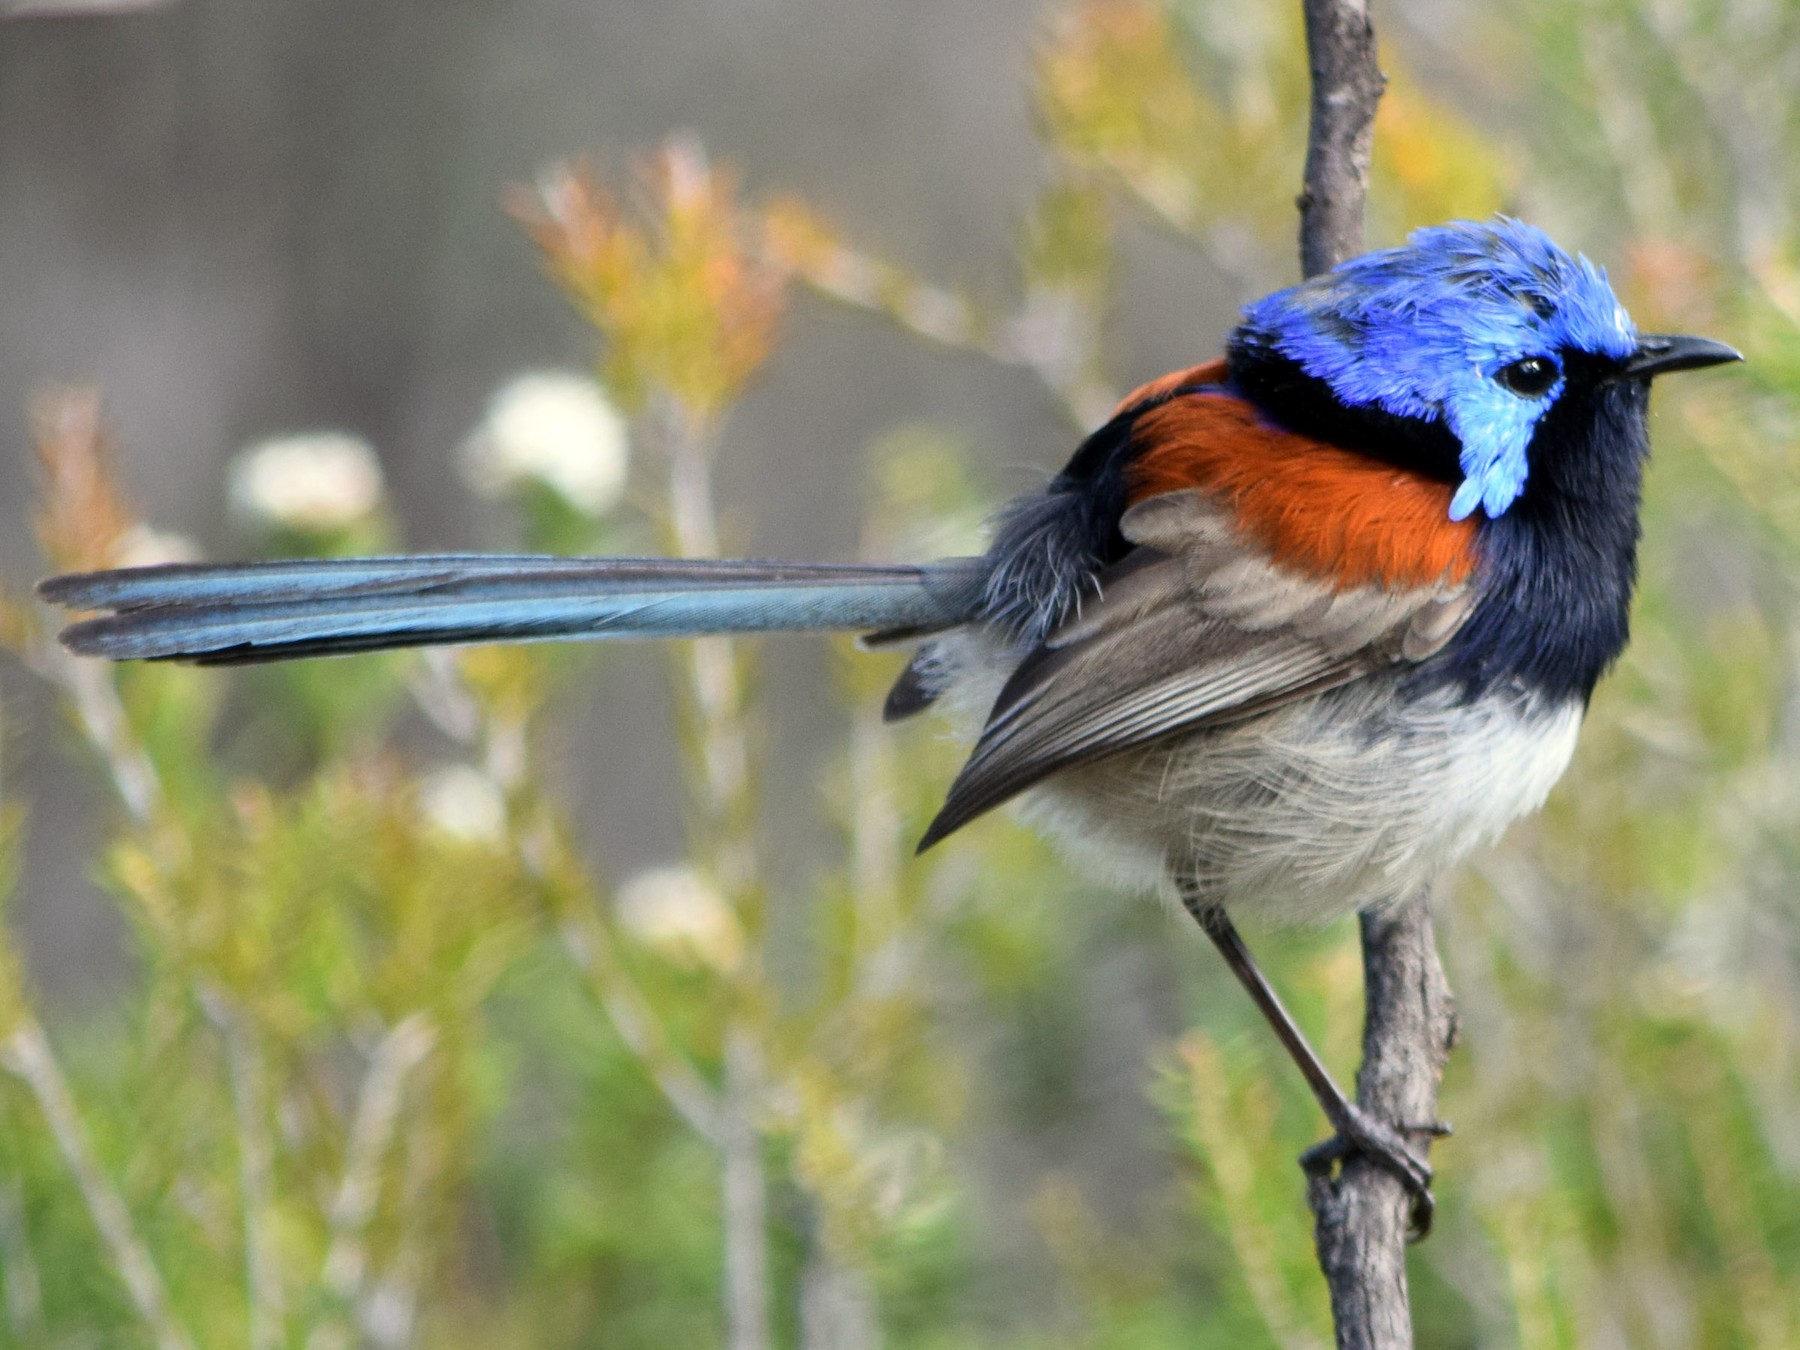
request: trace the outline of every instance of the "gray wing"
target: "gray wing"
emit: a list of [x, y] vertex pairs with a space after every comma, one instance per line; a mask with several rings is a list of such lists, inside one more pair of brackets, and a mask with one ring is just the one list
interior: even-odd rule
[[1467, 583], [1395, 590], [1374, 586], [1341, 590], [1283, 567], [1239, 536], [1221, 510], [1196, 490], [1150, 498], [1127, 510], [1120, 527], [1136, 549], [1099, 577], [1100, 595], [1025, 657], [1001, 692], [974, 749], [921, 843], [922, 849], [1055, 772], [1183, 732], [1226, 724], [1403, 662], [1418, 662], [1441, 648], [1468, 617], [1475, 596]]

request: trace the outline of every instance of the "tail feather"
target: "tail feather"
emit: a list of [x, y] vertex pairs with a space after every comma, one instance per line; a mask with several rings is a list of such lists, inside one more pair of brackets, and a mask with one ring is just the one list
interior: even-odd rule
[[496, 555], [440, 555], [213, 565], [174, 565], [55, 577], [39, 585], [43, 599], [74, 609], [114, 611], [70, 626], [61, 638], [76, 653], [119, 659], [181, 660], [207, 664], [230, 664], [437, 644], [619, 637], [671, 637], [792, 630], [939, 629], [967, 620], [979, 603], [983, 569], [973, 559], [918, 566], [783, 563], [728, 560], [548, 558]]

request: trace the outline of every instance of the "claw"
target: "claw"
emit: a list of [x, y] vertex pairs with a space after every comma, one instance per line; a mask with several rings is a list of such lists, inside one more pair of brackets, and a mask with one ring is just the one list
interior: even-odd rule
[[1183, 888], [1184, 902], [1263, 1014], [1301, 1072], [1337, 1134], [1303, 1154], [1300, 1162], [1310, 1177], [1329, 1176], [1334, 1166], [1359, 1153], [1400, 1179], [1413, 1201], [1408, 1236], [1413, 1241], [1423, 1240], [1431, 1228], [1435, 1205], [1431, 1190], [1432, 1168], [1408, 1146], [1407, 1136], [1444, 1137], [1451, 1131], [1442, 1121], [1397, 1128], [1370, 1115], [1345, 1096], [1282, 1003], [1227, 916], [1198, 892]]
[[[1408, 1191], [1412, 1204], [1408, 1235], [1410, 1242], [1420, 1242], [1429, 1234], [1436, 1209], [1431, 1187], [1434, 1172], [1428, 1163], [1410, 1148], [1401, 1131], [1369, 1114], [1353, 1103], [1346, 1102], [1340, 1118], [1333, 1121], [1337, 1134], [1304, 1152], [1299, 1162], [1309, 1176], [1323, 1176], [1352, 1155], [1362, 1155], [1397, 1178]], [[1441, 1137], [1450, 1134], [1450, 1127], [1440, 1121], [1406, 1128], [1406, 1132]]]

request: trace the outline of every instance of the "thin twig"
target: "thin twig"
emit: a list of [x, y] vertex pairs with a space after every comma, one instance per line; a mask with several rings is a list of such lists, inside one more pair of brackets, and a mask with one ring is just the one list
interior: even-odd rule
[[815, 1240], [802, 1274], [799, 1313], [799, 1350], [881, 1350], [883, 1339], [872, 1282], [866, 1271], [836, 1262], [821, 1242]]
[[428, 1188], [435, 1175], [442, 1171], [442, 1141], [430, 1127], [408, 1131], [403, 1142], [404, 1158], [398, 1172], [400, 1235], [383, 1276], [371, 1283], [363, 1297], [358, 1319], [365, 1341], [376, 1350], [397, 1350], [412, 1343], [416, 1327], [420, 1284], [426, 1270], [422, 1230]]
[[818, 257], [800, 264], [802, 279], [816, 291], [845, 305], [883, 315], [905, 331], [928, 342], [979, 355], [998, 364], [1031, 372], [1078, 426], [1086, 429], [1102, 423], [1117, 401], [1117, 393], [1098, 372], [1096, 341], [1103, 324], [1091, 305], [1072, 293], [1045, 286], [1031, 288], [1014, 314], [997, 318], [957, 291], [914, 278], [902, 270], [834, 240]]
[[1377, 65], [1374, 32], [1366, 0], [1303, 0], [1312, 89], [1308, 149], [1300, 198], [1300, 263], [1304, 275], [1314, 275], [1361, 251], [1375, 111], [1386, 82]]
[[314, 1330], [308, 1341], [309, 1350], [317, 1350], [348, 1343], [341, 1317], [358, 1299], [367, 1274], [366, 1232], [381, 1190], [381, 1168], [397, 1129], [406, 1077], [429, 1055], [436, 1043], [436, 1031], [424, 1013], [413, 1013], [399, 1022], [382, 1038], [370, 1058], [349, 1131], [344, 1169], [330, 1212], [330, 1235], [320, 1283], [336, 1305], [336, 1316]]
[[27, 1021], [16, 1027], [0, 1049], [0, 1063], [23, 1079], [38, 1102], [65, 1163], [77, 1185], [137, 1313], [161, 1350], [191, 1350], [192, 1341], [173, 1316], [165, 1285], [146, 1246], [136, 1232], [125, 1203], [100, 1166], [81, 1121], [67, 1083], [38, 1023]]
[[[701, 1136], [717, 1146], [720, 1138], [717, 1094], [701, 1073], [680, 1053], [656, 1012], [619, 958], [614, 936], [599, 909], [590, 902], [575, 904], [558, 917], [558, 938], [623, 1043], [637, 1059], [677, 1114]], [[548, 884], [554, 871], [552, 861], [561, 851], [554, 823], [540, 800], [522, 789], [532, 779], [529, 742], [519, 727], [501, 724], [459, 678], [454, 663], [441, 651], [428, 652], [410, 686], [420, 708], [451, 738], [474, 751], [507, 799], [516, 822], [508, 837], [516, 843], [520, 865], [533, 880]]]
[[121, 802], [138, 824], [149, 824], [163, 802], [163, 789], [156, 768], [135, 737], [119, 695], [113, 670], [104, 663], [75, 658], [61, 646], [47, 642], [31, 654], [30, 666], [45, 680], [62, 691], [69, 700], [85, 737], [101, 756]]
[[198, 1000], [225, 1043], [239, 1147], [240, 1184], [249, 1306], [249, 1345], [252, 1350], [265, 1350], [285, 1343], [285, 1305], [280, 1265], [268, 1219], [272, 1216], [273, 1146], [267, 1122], [265, 1067], [261, 1046], [253, 1028], [221, 995], [203, 990]]
[[750, 1029], [737, 1024], [727, 1029], [721, 1124], [722, 1134], [725, 1250], [724, 1255], [728, 1350], [767, 1350], [770, 1345], [766, 1197], [761, 1135], [755, 1111], [761, 1094], [762, 1056]]
[[[1455, 1035], [1454, 1007], [1437, 953], [1425, 892], [1388, 909], [1361, 915], [1365, 987], [1364, 1063], [1358, 1075], [1358, 1102], [1369, 1114], [1403, 1128], [1435, 1122], [1439, 1082]], [[1303, 0], [1313, 93], [1304, 189], [1299, 199], [1302, 272], [1313, 276], [1361, 250], [1374, 115], [1383, 87], [1367, 0]], [[1402, 1183], [1370, 1160], [1352, 1156], [1337, 1175], [1316, 1173], [1308, 1184], [1319, 1260], [1330, 1289], [1337, 1344], [1345, 1350], [1403, 1350], [1414, 1345], [1404, 1257], [1411, 1203]], [[1414, 1134], [1414, 1147], [1425, 1148], [1430, 1135]]]
[[[713, 880], [730, 899], [747, 938], [745, 961], [735, 980], [738, 1007], [725, 1031], [723, 1082], [718, 1097], [719, 1144], [722, 1150], [725, 1296], [729, 1350], [765, 1350], [771, 1342], [766, 1187], [759, 1116], [763, 1089], [764, 1058], [756, 1011], [765, 912], [754, 826], [752, 755], [744, 711], [746, 677], [739, 646], [725, 638], [702, 638], [684, 645], [689, 743], [702, 771], [696, 789]], [[655, 428], [669, 474], [669, 524], [674, 551], [685, 556], [717, 556], [720, 535], [712, 483], [715, 426], [678, 401], [667, 398], [656, 409]]]
[[22, 1188], [16, 1176], [0, 1184], [0, 1293], [4, 1296], [8, 1327], [18, 1343], [35, 1343], [42, 1333], [42, 1286], [37, 1262], [32, 1248]]
[[[166, 1289], [146, 1246], [137, 1236], [122, 1198], [105, 1177], [93, 1155], [62, 1069], [39, 1024], [31, 1020], [17, 1027], [0, 1050], [0, 1062], [24, 1079], [38, 1100], [58, 1146], [139, 1313], [164, 1349], [192, 1344], [169, 1310]], [[28, 654], [28, 666], [67, 697], [85, 737], [100, 754], [123, 806], [138, 825], [149, 826], [162, 808], [164, 793], [157, 770], [135, 737], [111, 671], [99, 663], [77, 660], [57, 644], [43, 643]], [[12, 1288], [10, 1266], [8, 1276], [9, 1307]]]
[[[1365, 912], [1361, 917], [1365, 988], [1364, 1062], [1358, 1074], [1358, 1104], [1376, 1118], [1398, 1124], [1416, 1149], [1426, 1149], [1431, 1135], [1403, 1127], [1435, 1123], [1439, 1083], [1455, 1037], [1454, 1005], [1438, 956], [1426, 895], [1420, 894], [1389, 910]], [[1412, 1201], [1401, 1181], [1372, 1160], [1352, 1155], [1336, 1176], [1316, 1172], [1308, 1183], [1308, 1201], [1315, 1215], [1317, 1255], [1329, 1285], [1338, 1346], [1343, 1350], [1408, 1350], [1413, 1344], [1405, 1255]]]
[[679, 1116], [703, 1138], [716, 1145], [722, 1141], [719, 1096], [698, 1071], [675, 1048], [659, 1016], [620, 963], [609, 932], [591, 906], [585, 906], [559, 924], [559, 935], [576, 968], [582, 973], [623, 1043], [633, 1054]]

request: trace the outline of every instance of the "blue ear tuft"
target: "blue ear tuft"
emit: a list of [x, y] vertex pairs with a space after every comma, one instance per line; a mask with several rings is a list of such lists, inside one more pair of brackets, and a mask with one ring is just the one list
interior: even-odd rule
[[1464, 481], [1453, 499], [1451, 518], [1464, 519], [1478, 508], [1496, 518], [1523, 492], [1529, 468], [1527, 450], [1537, 422], [1563, 389], [1560, 380], [1539, 397], [1525, 398], [1497, 384], [1495, 373], [1516, 360], [1572, 350], [1622, 360], [1636, 349], [1635, 329], [1600, 268], [1559, 248], [1539, 229], [1509, 217], [1482, 223], [1463, 221], [1417, 230], [1403, 247], [1369, 253], [1245, 308], [1245, 326], [1252, 334], [1327, 384], [1342, 403], [1446, 424], [1459, 440]]
[[1451, 521], [1462, 521], [1472, 514], [1477, 507], [1482, 505], [1484, 494], [1484, 485], [1481, 480], [1471, 477], [1464, 480], [1453, 497], [1448, 514]]

